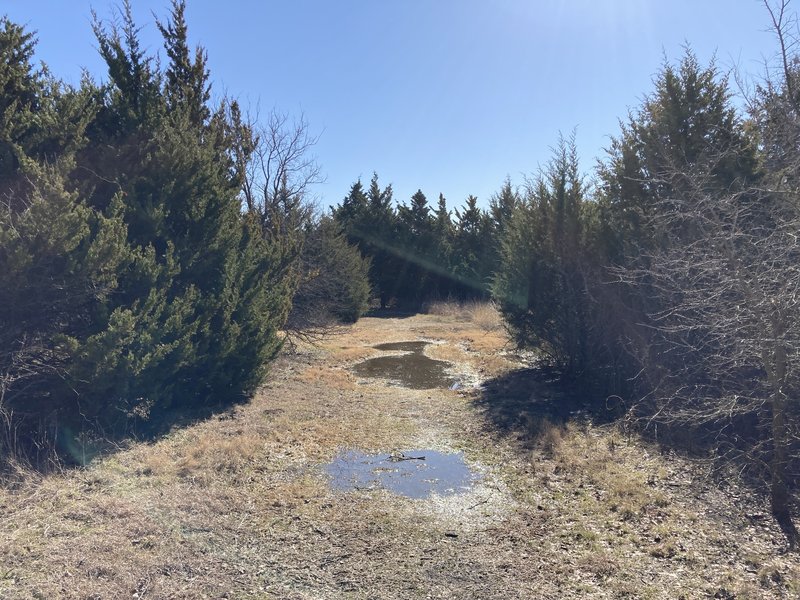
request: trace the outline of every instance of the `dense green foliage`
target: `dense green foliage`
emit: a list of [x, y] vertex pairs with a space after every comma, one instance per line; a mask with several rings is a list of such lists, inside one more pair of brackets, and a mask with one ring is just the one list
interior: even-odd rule
[[367, 310], [371, 293], [369, 281], [370, 261], [363, 257], [357, 248], [349, 244], [338, 223], [328, 216], [323, 216], [309, 226], [301, 256], [301, 281], [293, 299], [292, 307], [287, 324], [288, 329], [301, 335], [305, 333], [313, 334], [336, 322], [353, 323]]
[[461, 299], [488, 298], [492, 275], [496, 270], [500, 260], [499, 244], [500, 234], [508, 222], [507, 216], [518, 199], [509, 182], [492, 202], [492, 214], [480, 208], [477, 197], [469, 196], [461, 209], [449, 210], [445, 197], [440, 194], [436, 208], [432, 208], [426, 196], [420, 189], [405, 203], [394, 206], [391, 186], [381, 189], [377, 175], [373, 175], [367, 192], [359, 180], [353, 184], [348, 195], [333, 210], [333, 216], [342, 227], [351, 243], [356, 244], [364, 255], [371, 259], [370, 280], [374, 292], [384, 307], [393, 302], [400, 307], [418, 309], [430, 300], [449, 298]]
[[773, 112], [775, 97], [786, 94], [779, 85], [761, 89], [750, 121], [741, 120], [731, 104], [727, 81], [713, 65], [703, 68], [689, 52], [677, 67], [665, 65], [655, 82], [655, 90], [623, 126], [598, 169], [599, 186], [586, 198], [573, 154], [560, 144], [553, 161], [513, 213], [503, 245], [504, 259], [493, 288], [508, 322], [521, 344], [541, 347], [566, 374], [598, 383], [606, 394], [620, 394], [648, 427], [708, 442], [729, 456], [746, 457], [755, 474], [769, 481], [774, 513], [793, 543], [797, 536], [790, 515], [791, 474], [798, 461], [800, 411], [789, 399], [798, 388], [796, 370], [800, 357], [797, 295], [800, 217], [800, 189], [791, 183], [797, 162], [785, 162], [782, 171], [769, 167], [768, 155], [796, 156], [796, 144], [783, 144], [779, 153], [759, 124], [781, 118], [784, 127], [791, 127], [797, 115], [781, 101], [782, 113]]
[[368, 287], [365, 262], [327, 219], [316, 223], [294, 223], [302, 197], [285, 198], [281, 210], [243, 210], [242, 189], [257, 141], [234, 101], [212, 106], [205, 52], [188, 46], [184, 1], [174, 0], [169, 20], [158, 23], [167, 57], [163, 67], [141, 49], [129, 5], [125, 4], [120, 25], [109, 28], [95, 18], [94, 29], [100, 53], [108, 68], [108, 81], [100, 86], [87, 78], [74, 90], [33, 66], [34, 36], [5, 18], [0, 23], [0, 340], [0, 408], [6, 428], [2, 440], [17, 455], [51, 447], [54, 441], [74, 455], [74, 439], [125, 432], [138, 423], [157, 423], [163, 415], [244, 399], [262, 381], [266, 367], [281, 347], [283, 329], [298, 285], [304, 291], [324, 280], [326, 298], [315, 298], [326, 307], [335, 296], [334, 317], [353, 322], [365, 309]]
[[584, 279], [586, 211], [583, 183], [578, 172], [578, 162], [573, 143], [561, 140], [550, 163], [535, 180], [529, 182], [524, 196], [509, 219], [507, 232], [502, 238], [501, 261], [494, 284], [493, 292], [518, 344], [522, 346], [540, 347], [571, 375], [583, 373], [591, 362], [591, 307]]

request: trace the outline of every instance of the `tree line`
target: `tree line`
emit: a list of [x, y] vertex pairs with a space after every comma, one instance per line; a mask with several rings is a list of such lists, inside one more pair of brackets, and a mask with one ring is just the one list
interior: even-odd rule
[[510, 181], [506, 181], [501, 191], [490, 199], [488, 212], [479, 207], [477, 197], [470, 195], [460, 209], [449, 210], [444, 196], [440, 194], [435, 209], [430, 205], [424, 193], [420, 189], [406, 202], [396, 205], [391, 185], [381, 188], [377, 174], [373, 174], [368, 188], [359, 180], [352, 185], [346, 197], [332, 209], [332, 216], [346, 234], [349, 241], [370, 259], [370, 280], [373, 291], [384, 309], [389, 304], [406, 309], [418, 309], [434, 299], [486, 299], [490, 298], [492, 277], [501, 264], [500, 244], [507, 222], [519, 199]]

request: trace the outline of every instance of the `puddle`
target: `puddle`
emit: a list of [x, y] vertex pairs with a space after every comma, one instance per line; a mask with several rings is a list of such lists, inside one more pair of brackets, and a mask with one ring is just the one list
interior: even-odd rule
[[422, 353], [424, 349], [429, 343], [424, 341], [407, 341], [403, 342], [396, 342], [379, 344], [373, 347], [376, 349], [384, 351], [400, 351], [416, 353]]
[[396, 384], [407, 388], [416, 389], [448, 388], [456, 381], [447, 372], [447, 368], [451, 366], [448, 362], [429, 358], [422, 353], [429, 342], [419, 341], [384, 343], [373, 347], [379, 350], [385, 351], [404, 352], [400, 355], [382, 356], [366, 360], [356, 364], [353, 368], [354, 373], [361, 377], [387, 379]]
[[349, 450], [342, 453], [326, 466], [325, 471], [331, 478], [330, 487], [339, 490], [346, 491], [381, 488], [409, 498], [422, 499], [433, 495], [446, 496], [467, 492], [482, 476], [471, 471], [465, 462], [461, 453], [447, 454], [430, 450], [410, 450], [403, 453], [370, 455], [356, 450]]

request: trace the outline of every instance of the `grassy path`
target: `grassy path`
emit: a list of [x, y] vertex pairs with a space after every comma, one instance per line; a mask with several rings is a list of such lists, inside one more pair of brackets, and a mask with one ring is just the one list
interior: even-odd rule
[[[0, 598], [273, 598], [277, 599], [556, 598], [800, 598], [800, 559], [780, 552], [784, 542], [761, 504], [733, 483], [722, 484], [705, 476], [704, 466], [664, 454], [611, 426], [600, 427], [580, 422], [554, 427], [527, 400], [559, 403], [559, 390], [534, 373], [522, 373], [494, 317], [486, 311], [387, 319], [369, 318], [315, 348], [305, 348], [279, 362], [269, 383], [249, 405], [174, 432], [155, 443], [134, 445], [81, 470], [43, 477], [28, 474], [18, 486], [0, 491]], [[417, 448], [461, 452], [483, 478], [468, 494], [413, 500], [378, 490], [332, 491], [321, 468], [344, 447], [379, 452]], [[463, 382], [492, 381], [483, 393], [469, 385], [460, 390], [411, 390], [356, 378], [348, 368], [357, 361], [377, 354], [375, 343], [430, 339], [429, 356], [451, 361]]]

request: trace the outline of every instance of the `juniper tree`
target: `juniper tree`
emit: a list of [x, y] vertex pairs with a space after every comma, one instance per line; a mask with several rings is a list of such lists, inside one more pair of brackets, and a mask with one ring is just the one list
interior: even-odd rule
[[[133, 257], [126, 243], [120, 195], [113, 197], [103, 211], [88, 205], [75, 182], [76, 152], [84, 143], [86, 126], [93, 117], [94, 90], [85, 82], [78, 90], [64, 86], [31, 64], [35, 39], [21, 27], [3, 18], [0, 22], [0, 55], [5, 68], [0, 71], [3, 109], [0, 115], [0, 145], [3, 149], [0, 171], [0, 408], [4, 415], [3, 421], [16, 435], [3, 435], [2, 443], [7, 451], [24, 452], [56, 434], [59, 427], [77, 423], [95, 410], [90, 405], [82, 415], [73, 382], [77, 361], [89, 338], [105, 326], [106, 305]], [[10, 440], [30, 443], [8, 447]]]
[[[677, 65], [666, 63], [655, 79], [654, 90], [622, 125], [620, 134], [612, 139], [607, 158], [599, 164], [598, 210], [593, 246], [605, 262], [622, 269], [647, 269], [653, 251], [667, 249], [670, 244], [689, 244], [699, 235], [691, 219], [671, 220], [672, 232], [654, 226], [653, 215], [678, 208], [671, 205], [673, 198], [694, 187], [689, 181], [674, 175], [686, 170], [705, 171], [704, 184], [715, 193], [730, 186], [755, 184], [759, 176], [754, 147], [745, 135], [731, 102], [726, 77], [720, 74], [713, 61], [706, 67], [701, 66], [694, 54], [688, 50]], [[594, 295], [602, 304], [607, 338], [626, 353], [611, 352], [621, 358], [620, 368], [628, 379], [637, 376], [633, 384], [642, 395], [657, 384], [668, 357], [660, 355], [655, 330], [647, 325], [651, 315], [669, 307], [657, 289], [648, 289], [644, 279], [634, 287], [626, 285], [607, 285], [618, 277], [607, 271], [595, 273], [601, 285], [595, 287]], [[642, 369], [642, 364], [652, 365], [654, 369]]]
[[585, 290], [583, 271], [583, 235], [582, 208], [584, 201], [584, 186], [578, 170], [578, 161], [573, 138], [567, 141], [562, 138], [556, 148], [552, 159], [536, 178], [528, 182], [524, 197], [511, 215], [503, 241], [501, 266], [496, 274], [493, 285], [493, 294], [500, 302], [501, 311], [519, 345], [541, 347], [568, 375], [584, 374], [591, 358], [592, 333], [590, 327], [591, 305]]
[[387, 306], [395, 282], [399, 260], [395, 249], [397, 233], [397, 221], [393, 203], [393, 192], [391, 184], [382, 188], [379, 183], [378, 173], [373, 173], [367, 193], [367, 206], [363, 222], [360, 227], [360, 238], [366, 242], [363, 248], [364, 253], [370, 260], [370, 278], [374, 292], [378, 297], [383, 308]]
[[357, 245], [363, 255], [370, 259], [370, 280], [373, 291], [380, 299], [381, 305], [385, 308], [394, 293], [402, 260], [398, 243], [397, 219], [393, 205], [393, 194], [391, 185], [381, 188], [377, 172], [373, 174], [366, 192], [360, 180], [354, 183], [349, 193], [333, 211], [333, 216], [342, 227], [350, 243]]
[[[671, 176], [677, 166], [695, 167], [705, 163], [712, 176], [710, 181], [723, 187], [737, 181], [754, 181], [758, 171], [754, 150], [740, 128], [725, 76], [720, 73], [713, 61], [703, 68], [694, 54], [688, 49], [677, 66], [665, 62], [655, 81], [655, 89], [621, 126], [621, 133], [612, 139], [607, 158], [599, 164], [600, 198], [607, 224], [609, 257], [616, 262], [624, 255], [630, 258], [660, 242], [648, 227], [651, 211], [662, 206], [673, 192], [680, 192], [681, 181]], [[683, 223], [684, 235], [691, 235], [689, 224]]]
[[796, 443], [798, 414], [790, 401], [798, 386], [794, 373], [800, 349], [797, 338], [797, 262], [800, 258], [796, 232], [800, 226], [796, 187], [792, 182], [794, 159], [784, 162], [787, 172], [776, 166], [795, 151], [792, 131], [795, 109], [777, 99], [789, 86], [767, 86], [761, 93], [748, 128], [732, 108], [726, 82], [712, 66], [702, 70], [692, 55], [687, 55], [677, 69], [667, 66], [657, 80], [656, 90], [614, 143], [610, 161], [601, 171], [604, 187], [601, 217], [617, 237], [610, 257], [615, 266], [609, 271], [618, 279], [616, 303], [607, 303], [605, 313], [620, 324], [643, 398], [634, 408], [650, 424], [663, 424], [707, 435], [723, 452], [750, 459], [749, 465], [764, 465], [774, 514], [794, 546], [798, 537], [791, 515], [789, 466]]
[[308, 226], [302, 253], [302, 279], [293, 301], [287, 327], [297, 337], [325, 334], [332, 323], [355, 322], [366, 311], [371, 291], [369, 280], [370, 261], [362, 256], [357, 246], [349, 244], [340, 224], [329, 216], [323, 216]]
[[470, 194], [461, 210], [455, 209], [456, 220], [453, 241], [453, 252], [452, 275], [459, 282], [460, 296], [465, 297], [486, 297], [491, 276], [490, 225], [488, 216], [478, 205], [476, 196]]
[[489, 255], [490, 273], [494, 274], [501, 267], [502, 243], [509, 223], [516, 208], [521, 202], [519, 194], [512, 185], [510, 178], [507, 178], [499, 191], [492, 196], [489, 201], [489, 212], [490, 240], [488, 249]]
[[446, 198], [440, 192], [436, 208], [432, 214], [434, 247], [431, 252], [436, 259], [436, 272], [433, 278], [433, 282], [429, 291], [431, 297], [438, 298], [445, 298], [454, 296], [460, 291], [453, 275], [454, 255], [454, 241], [455, 229], [450, 210], [448, 209]]
[[159, 410], [235, 399], [254, 388], [263, 373], [263, 366], [279, 347], [277, 331], [287, 316], [293, 286], [290, 274], [294, 256], [287, 257], [281, 236], [265, 237], [258, 222], [241, 216], [239, 195], [243, 177], [240, 149], [254, 146], [231, 116], [237, 110], [225, 104], [212, 109], [207, 103], [209, 83], [203, 50], [189, 51], [182, 2], [174, 2], [169, 22], [159, 24], [169, 61], [163, 74], [141, 50], [137, 30], [126, 4], [121, 28], [106, 29], [99, 21], [94, 24], [99, 46], [110, 73], [97, 118], [90, 129], [92, 148], [103, 147], [103, 154], [88, 152], [83, 158], [101, 183], [95, 186], [92, 201], [101, 207], [114, 187], [123, 193], [129, 240], [140, 256], [115, 298], [109, 318], [116, 334], [95, 338], [95, 355], [109, 357], [94, 374], [95, 390], [115, 399], [129, 412], [128, 404]]
[[434, 223], [427, 199], [422, 191], [418, 190], [411, 197], [408, 203], [401, 204], [398, 208], [398, 233], [395, 252], [399, 259], [399, 272], [395, 284], [394, 295], [402, 305], [418, 308], [426, 297], [426, 291], [434, 280], [435, 274], [439, 268], [439, 257], [434, 254], [436, 242], [434, 235]]

